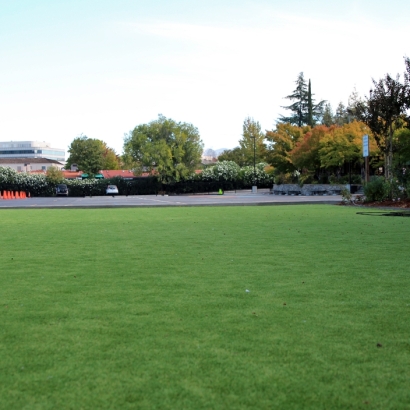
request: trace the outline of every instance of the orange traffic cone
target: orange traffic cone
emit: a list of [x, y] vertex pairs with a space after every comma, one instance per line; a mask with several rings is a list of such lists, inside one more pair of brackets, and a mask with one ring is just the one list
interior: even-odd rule
[[20, 199], [19, 191], [16, 191], [15, 194], [15, 199]]
[[23, 191], [20, 192], [20, 197], [23, 199], [27, 198], [26, 197], [25, 192]]
[[10, 195], [9, 191], [5, 191], [5, 199], [8, 199], [6, 200], [10, 199]]

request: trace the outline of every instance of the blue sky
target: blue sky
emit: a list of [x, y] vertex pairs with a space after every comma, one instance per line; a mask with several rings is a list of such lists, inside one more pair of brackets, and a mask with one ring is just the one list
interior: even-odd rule
[[346, 1], [342, 2], [289, 0], [285, 3], [277, 1], [162, 1], [92, 0], [48, 1], [44, 0], [18, 1], [0, 0], [0, 140], [38, 140], [51, 142], [54, 146], [66, 148], [75, 137], [82, 133], [89, 137], [101, 139], [118, 152], [122, 153], [123, 135], [137, 125], [154, 120], [160, 113], [175, 120], [193, 123], [199, 130], [206, 148], [233, 148], [241, 137], [243, 119], [249, 115], [260, 122], [263, 130], [273, 128], [279, 115], [286, 112], [280, 107], [289, 103], [282, 98], [294, 90], [294, 82], [299, 72], [311, 79], [313, 92], [318, 100], [327, 99], [334, 109], [341, 100], [345, 105], [354, 87], [363, 95], [369, 91], [372, 77], [378, 79], [386, 73], [404, 73], [403, 56], [410, 56], [410, 1]]

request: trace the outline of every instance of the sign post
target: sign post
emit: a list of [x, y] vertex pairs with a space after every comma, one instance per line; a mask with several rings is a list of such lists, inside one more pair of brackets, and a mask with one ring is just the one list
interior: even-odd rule
[[365, 182], [368, 183], [369, 181], [369, 138], [367, 134], [363, 136], [363, 156], [365, 159]]

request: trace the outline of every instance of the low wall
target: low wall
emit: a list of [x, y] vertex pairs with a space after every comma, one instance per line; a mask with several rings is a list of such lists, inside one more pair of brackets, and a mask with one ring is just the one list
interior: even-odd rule
[[272, 190], [273, 194], [280, 195], [303, 195], [307, 196], [320, 195], [340, 195], [341, 191], [346, 188], [349, 189], [349, 185], [318, 184], [306, 184], [301, 187], [297, 184], [279, 184], [281, 185], [274, 184]]

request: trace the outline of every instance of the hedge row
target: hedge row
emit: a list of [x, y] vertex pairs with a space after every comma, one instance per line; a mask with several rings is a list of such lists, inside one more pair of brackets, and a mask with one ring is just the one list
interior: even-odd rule
[[[106, 187], [110, 184], [117, 185], [120, 195], [142, 195], [157, 194], [162, 192], [170, 194], [199, 193], [216, 192], [220, 189], [224, 190], [237, 190], [250, 188], [253, 183], [250, 178], [240, 178], [239, 174], [235, 180], [229, 180], [215, 173], [215, 178], [211, 178], [208, 170], [206, 181], [201, 175], [193, 176], [190, 180], [177, 182], [170, 184], [161, 184], [156, 177], [138, 177], [132, 180], [125, 180], [121, 178], [103, 179], [67, 180], [61, 181], [68, 186], [69, 192], [69, 196], [77, 197], [82, 196], [98, 196], [106, 194]], [[55, 189], [56, 185], [47, 181], [46, 175], [35, 175], [23, 173], [19, 173], [10, 168], [4, 168], [0, 167], [0, 190], [19, 191], [24, 191], [34, 197], [36, 196], [47, 197], [55, 195]], [[257, 183], [260, 188], [268, 187], [272, 187], [272, 180], [263, 175], [259, 171], [257, 175]]]

